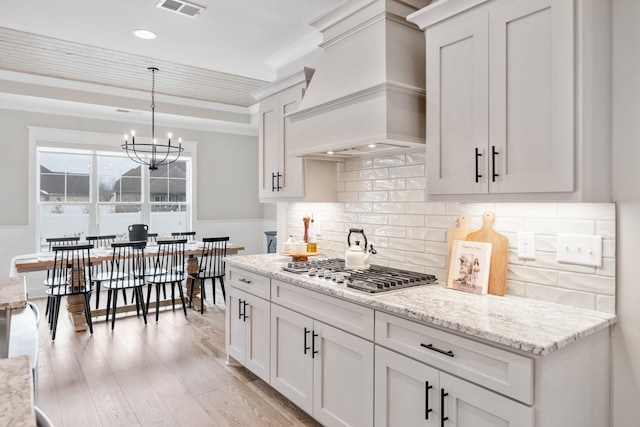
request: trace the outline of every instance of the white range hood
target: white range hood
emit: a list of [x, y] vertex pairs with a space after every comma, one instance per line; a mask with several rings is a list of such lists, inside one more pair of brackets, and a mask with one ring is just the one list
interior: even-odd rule
[[296, 156], [340, 159], [425, 145], [425, 34], [414, 24], [405, 20], [408, 15], [428, 5], [432, 0], [345, 0], [335, 8], [310, 23], [322, 32], [324, 52], [299, 108], [286, 116], [289, 120], [289, 156]]

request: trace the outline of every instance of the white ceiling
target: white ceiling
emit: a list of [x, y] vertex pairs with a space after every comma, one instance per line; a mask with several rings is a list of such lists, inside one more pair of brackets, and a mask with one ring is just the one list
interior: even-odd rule
[[[233, 116], [254, 103], [251, 92], [276, 79], [278, 68], [317, 49], [322, 36], [308, 23], [337, 4], [342, 0], [199, 0], [192, 2], [206, 8], [199, 16], [192, 18], [157, 8], [158, 0], [110, 0], [106, 1], [74, 0], [0, 0], [0, 107], [3, 99], [34, 95], [35, 86], [51, 88], [45, 97], [54, 100], [61, 89], [78, 91], [65, 102], [89, 103], [101, 108], [145, 109], [152, 80], [147, 66], [156, 66], [161, 69], [156, 78], [156, 93], [173, 102], [180, 98], [190, 101], [196, 117], [207, 115], [212, 104], [222, 105], [227, 113], [201, 118], [235, 122]], [[139, 28], [150, 29], [158, 34], [158, 38], [150, 41], [137, 39], [131, 32]], [[96, 92], [105, 95], [94, 102], [88, 94]], [[139, 99], [139, 105], [130, 100]]]

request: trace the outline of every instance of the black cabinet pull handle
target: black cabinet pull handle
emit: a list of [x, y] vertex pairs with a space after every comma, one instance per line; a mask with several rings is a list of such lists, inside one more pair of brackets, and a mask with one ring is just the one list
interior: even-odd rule
[[242, 306], [242, 301], [240, 298], [238, 301], [239, 308], [238, 306], [238, 319], [241, 320], [242, 320], [243, 316], [242, 311], [243, 304]]
[[245, 321], [250, 317], [246, 315], [247, 309], [245, 308], [249, 305], [246, 301], [243, 301], [243, 308], [244, 306], [243, 315], [243, 320]]
[[275, 191], [275, 182], [276, 174], [274, 173], [272, 173], [272, 192]]
[[421, 343], [420, 345], [423, 347], [428, 349], [445, 355], [450, 357], [454, 357], [454, 355], [452, 351], [451, 350], [447, 351], [445, 351], [433, 346], [432, 344], [427, 344]]
[[433, 411], [429, 406], [429, 391], [433, 388], [429, 383], [428, 381], [425, 381], [425, 420], [429, 420], [429, 413]]
[[284, 176], [279, 172], [277, 174], [277, 180], [276, 191], [280, 191], [282, 188], [280, 184], [280, 178]]
[[304, 327], [304, 354], [306, 355], [308, 350], [312, 349], [307, 345], [307, 335], [312, 331]]
[[483, 174], [479, 174], [479, 162], [478, 158], [482, 156], [482, 155], [479, 151], [478, 147], [476, 147], [475, 150], [475, 182], [477, 183], [479, 182], [479, 178], [482, 178]]
[[496, 171], [496, 155], [498, 155], [500, 153], [495, 150], [495, 146], [492, 146], [492, 182], [495, 182], [495, 178], [499, 176], [499, 174], [496, 174], [495, 169]]
[[445, 397], [449, 395], [449, 394], [445, 392], [444, 388], [442, 388], [441, 391], [441, 401], [440, 399], [441, 407], [441, 427], [444, 427], [445, 423], [449, 418], [445, 416]]
[[243, 279], [245, 278], [240, 278], [239, 281], [244, 283], [246, 284], [250, 284], [251, 282], [251, 280]]
[[316, 349], [315, 342], [315, 338], [319, 336], [319, 335], [314, 332], [312, 334], [312, 358], [315, 358], [315, 355], [319, 353], [318, 349], [317, 351]]

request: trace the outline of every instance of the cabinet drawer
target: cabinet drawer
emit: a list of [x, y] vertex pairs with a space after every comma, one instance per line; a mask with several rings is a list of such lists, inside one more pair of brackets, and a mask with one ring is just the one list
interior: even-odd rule
[[269, 300], [270, 296], [270, 278], [257, 274], [232, 267], [227, 269], [226, 275], [229, 283], [233, 286], [256, 296]]
[[374, 313], [373, 309], [368, 308], [316, 292], [276, 280], [272, 280], [272, 302], [291, 309], [317, 320], [321, 321], [371, 341], [374, 337]]
[[452, 374], [493, 390], [529, 405], [533, 404], [533, 359], [455, 335], [421, 324], [380, 312], [375, 313], [375, 343], [379, 344]]

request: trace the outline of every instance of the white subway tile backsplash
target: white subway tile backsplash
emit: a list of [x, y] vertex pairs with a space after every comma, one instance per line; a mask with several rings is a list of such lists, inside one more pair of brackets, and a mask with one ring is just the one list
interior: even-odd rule
[[420, 215], [406, 215], [390, 214], [388, 217], [390, 225], [398, 225], [412, 227], [424, 227], [424, 216]]
[[359, 200], [362, 202], [384, 202], [389, 200], [389, 192], [383, 191], [363, 191], [359, 193]]
[[525, 287], [525, 297], [566, 305], [595, 310], [596, 306], [595, 300], [596, 294], [584, 292], [580, 292], [569, 290], [537, 285], [527, 284]]
[[387, 179], [389, 176], [388, 169], [384, 168], [385, 169], [367, 169], [358, 171], [358, 176], [360, 180], [372, 180]]
[[373, 160], [373, 168], [391, 167], [398, 166], [402, 166], [406, 164], [406, 156], [403, 154], [399, 155], [391, 156], [375, 158]]
[[[303, 232], [302, 216], [313, 213], [323, 230], [318, 243], [323, 255], [343, 258], [347, 245], [347, 234], [350, 227], [364, 227], [369, 242], [379, 251], [374, 257], [374, 264], [419, 271], [436, 275], [441, 283], [446, 282], [447, 235], [448, 229], [455, 226], [459, 215], [469, 216], [471, 232], [482, 227], [482, 214], [488, 210], [496, 213], [494, 229], [509, 238], [509, 251], [508, 294], [609, 312], [615, 312], [616, 219], [614, 203], [492, 203], [426, 202], [425, 150], [412, 153], [378, 157], [371, 159], [352, 159], [338, 163], [338, 203], [316, 204], [288, 203], [287, 227], [297, 235]], [[557, 233], [594, 234], [603, 236], [603, 265], [599, 268], [556, 262]], [[521, 259], [517, 257], [516, 244], [518, 231], [535, 232], [536, 251], [535, 259]]]
[[388, 238], [389, 248], [394, 249], [406, 251], [421, 252], [425, 252], [425, 242], [422, 240], [416, 240], [393, 238]]
[[399, 179], [391, 179], [377, 180], [373, 181], [373, 190], [404, 190], [406, 187], [406, 182], [404, 178]]
[[615, 294], [615, 280], [609, 277], [572, 273], [566, 272], [560, 272], [558, 279], [559, 287], [569, 289], [578, 290], [611, 296]]
[[399, 202], [388, 203], [374, 203], [372, 207], [373, 212], [382, 213], [405, 213], [406, 209], [406, 204]]
[[425, 170], [424, 165], [420, 164], [414, 164], [414, 165], [394, 167], [389, 167], [389, 177], [392, 178], [415, 177], [421, 177], [425, 176]]
[[395, 191], [389, 191], [389, 200], [396, 202], [425, 202], [425, 190], [397, 190]]

